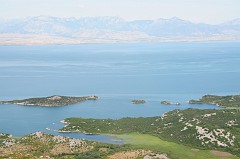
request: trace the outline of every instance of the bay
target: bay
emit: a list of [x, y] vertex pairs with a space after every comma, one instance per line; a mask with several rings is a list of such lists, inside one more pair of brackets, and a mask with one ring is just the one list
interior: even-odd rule
[[[217, 42], [151, 43], [111, 44], [56, 45], [38, 46], [0, 46], [0, 100], [24, 99], [31, 97], [40, 97], [54, 95], [83, 96], [88, 95], [96, 95], [101, 98], [96, 101], [89, 101], [65, 107], [31, 107], [12, 105], [0, 105], [0, 131], [18, 136], [25, 135], [37, 131], [43, 131], [55, 134], [59, 134], [53, 131], [63, 126], [59, 121], [68, 117], [99, 118], [111, 118], [116, 119], [124, 117], [156, 116], [175, 109], [200, 108], [200, 109], [217, 108], [216, 106], [210, 105], [189, 105], [186, 100], [197, 99], [203, 95], [208, 94], [226, 95], [229, 94], [239, 94], [240, 83], [238, 82], [240, 78], [240, 41], [231, 41], [229, 42]], [[75, 134], [70, 133], [65, 135], [107, 142], [112, 142], [112, 138], [104, 135], [88, 136], [79, 133]], [[182, 106], [168, 106], [159, 104], [161, 100], [169, 100], [175, 102], [180, 102]], [[131, 104], [131, 99], [142, 99], [146, 100], [146, 104], [140, 105]], [[45, 130], [50, 127], [51, 131]]]

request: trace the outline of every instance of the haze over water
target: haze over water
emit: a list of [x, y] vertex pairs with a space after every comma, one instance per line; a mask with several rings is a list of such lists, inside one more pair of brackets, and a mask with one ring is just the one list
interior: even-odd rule
[[[22, 99], [32, 97], [37, 97], [55, 95], [84, 96], [85, 95], [96, 95], [101, 98], [96, 101], [90, 101], [64, 107], [31, 107], [11, 105], [0, 105], [0, 131], [17, 135], [23, 135], [37, 131], [45, 131], [46, 126], [53, 129], [61, 127], [59, 121], [68, 117], [101, 118], [116, 118], [127, 117], [152, 116], [161, 115], [165, 112], [175, 109], [185, 109], [190, 107], [201, 108], [216, 108], [215, 106], [207, 105], [190, 105], [185, 102], [191, 99], [197, 99], [203, 95], [208, 94], [224, 95], [231, 94], [239, 94], [240, 82], [240, 42], [200, 42], [198, 43], [153, 43], [119, 44], [93, 44], [66, 46], [0, 46], [0, 100]], [[169, 100], [175, 102], [180, 102], [182, 106], [168, 106], [159, 104], [161, 100]], [[129, 102], [133, 99], [143, 99], [147, 101], [145, 105], [134, 105]]]

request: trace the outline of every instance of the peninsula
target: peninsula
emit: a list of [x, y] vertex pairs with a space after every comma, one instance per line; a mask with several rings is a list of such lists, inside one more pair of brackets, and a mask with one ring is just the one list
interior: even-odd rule
[[190, 99], [189, 104], [212, 104], [223, 107], [230, 108], [240, 108], [240, 95], [233, 95], [225, 96], [209, 95], [205, 95], [198, 100], [191, 100]]
[[174, 110], [166, 113], [161, 116], [149, 117], [128, 118], [114, 119], [98, 119], [70, 118], [64, 119], [65, 126], [58, 130], [61, 132], [81, 132], [87, 134], [111, 134], [125, 138], [135, 134], [146, 142], [149, 139], [144, 136], [149, 135], [155, 137], [155, 140], [163, 140], [177, 144], [189, 146], [193, 148], [211, 150], [227, 151], [240, 157], [240, 133], [239, 126], [240, 112], [233, 109], [209, 109], [205, 110], [195, 109], [188, 109], [184, 110]]
[[4, 101], [0, 101], [0, 104], [14, 104], [28, 106], [64, 106], [74, 104], [85, 101], [90, 100], [94, 100], [98, 99], [98, 96], [86, 96], [80, 97], [62, 96], [55, 95], [53, 96], [37, 98], [31, 98], [20, 100]]
[[[123, 139], [131, 144], [139, 145], [140, 139], [143, 141], [145, 149], [152, 146], [152, 142], [147, 142], [153, 139], [160, 142], [159, 143], [158, 147], [162, 141], [174, 144], [171, 148], [171, 152], [168, 156], [181, 156], [180, 158], [192, 158], [192, 153], [187, 156], [182, 156], [177, 152], [185, 146], [189, 147], [191, 150], [186, 152], [194, 153], [204, 151], [210, 151], [213, 155], [214, 153], [229, 155], [230, 159], [232, 157], [240, 158], [240, 135], [239, 125], [240, 113], [239, 109], [240, 107], [240, 95], [219, 96], [213, 95], [206, 95], [198, 100], [190, 100], [189, 104], [214, 104], [222, 107], [224, 109], [195, 109], [175, 110], [165, 113], [161, 116], [132, 118], [128, 117], [119, 119], [94, 119], [90, 118], [86, 119], [82, 118], [67, 118], [62, 121], [66, 125], [57, 131], [62, 132], [79, 132], [87, 134], [111, 134], [115, 136], [122, 137]], [[166, 154], [170, 151], [165, 147], [160, 150]], [[205, 153], [202, 155], [198, 155], [199, 158], [215, 158], [213, 157], [204, 157]], [[162, 104], [173, 104], [169, 101], [162, 101]], [[174, 150], [176, 144], [178, 148]], [[132, 140], [136, 138], [136, 141]]]

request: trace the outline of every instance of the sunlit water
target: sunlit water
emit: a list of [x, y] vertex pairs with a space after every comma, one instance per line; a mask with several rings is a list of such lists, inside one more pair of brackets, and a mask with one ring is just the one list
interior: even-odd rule
[[[53, 131], [63, 126], [59, 121], [68, 117], [99, 118], [111, 118], [115, 119], [123, 117], [157, 116], [169, 111], [176, 109], [196, 108], [205, 109], [218, 107], [211, 105], [188, 105], [186, 100], [197, 99], [203, 95], [208, 94], [226, 95], [227, 94], [239, 94], [240, 82], [240, 42], [206, 42], [204, 43], [151, 43], [129, 44], [96, 44], [65, 46], [0, 46], [0, 100], [22, 99], [32, 97], [38, 97], [54, 95], [64, 95], [75, 96], [96, 95], [101, 98], [96, 101], [89, 101], [65, 107], [31, 107], [12, 105], [0, 105], [0, 131], [18, 136], [20, 136], [38, 131], [44, 131], [49, 133], [58, 134]], [[83, 138], [105, 142], [115, 143], [111, 137], [100, 135], [86, 135], [78, 133], [69, 133], [64, 135]], [[163, 100], [169, 100], [175, 102], [180, 102], [182, 106], [169, 106], [159, 104]], [[131, 104], [131, 99], [142, 99], [146, 100], [146, 104], [140, 105]], [[45, 129], [50, 127], [50, 131]]]

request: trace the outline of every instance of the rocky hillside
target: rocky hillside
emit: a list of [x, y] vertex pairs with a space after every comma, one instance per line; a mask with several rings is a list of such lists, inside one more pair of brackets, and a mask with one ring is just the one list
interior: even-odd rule
[[136, 149], [127, 145], [116, 145], [106, 144], [88, 141], [81, 139], [75, 139], [62, 136], [55, 136], [41, 132], [37, 132], [20, 138], [16, 138], [10, 135], [6, 134], [0, 133], [0, 159], [12, 158], [13, 159], [51, 159], [80, 159], [78, 158], [85, 159], [107, 159], [105, 158], [114, 159], [126, 159], [130, 158], [133, 159], [142, 158], [149, 159], [153, 159], [157, 157], [161, 157], [163, 159], [169, 159], [166, 154], [163, 154], [145, 149]]
[[10, 135], [1, 134], [6, 137], [2, 138], [1, 136], [0, 145], [0, 158], [25, 158], [23, 157], [30, 158], [40, 157], [47, 158], [51, 158], [51, 156], [61, 156], [61, 154], [72, 154], [76, 152], [82, 153], [93, 150], [93, 143], [90, 143], [80, 139], [74, 139], [61, 136], [55, 136], [47, 134], [41, 132], [38, 132], [31, 134], [18, 139], [13, 137]]

